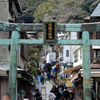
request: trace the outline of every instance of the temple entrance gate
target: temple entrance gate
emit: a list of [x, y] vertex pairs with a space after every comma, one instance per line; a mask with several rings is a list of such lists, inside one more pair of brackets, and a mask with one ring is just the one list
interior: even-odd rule
[[[11, 56], [9, 75], [9, 92], [11, 95], [11, 100], [16, 100], [16, 85], [17, 67], [17, 59], [18, 45], [36, 45], [34, 44], [41, 45], [82, 45], [83, 55], [83, 84], [84, 100], [91, 100], [91, 82], [90, 65], [90, 45], [100, 45], [100, 40], [90, 40], [89, 36], [89, 32], [100, 32], [100, 23], [95, 23], [77, 24], [56, 24], [58, 25], [54, 27], [58, 29], [56, 30], [59, 32], [82, 32], [82, 39], [78, 40], [60, 40], [52, 42], [52, 41], [47, 42], [43, 42], [45, 41], [41, 39], [40, 40], [30, 39], [19, 39], [19, 32], [33, 31], [42, 32], [44, 31], [42, 30], [46, 30], [46, 29], [43, 24], [18, 24], [12, 23], [0, 22], [0, 31], [8, 31], [6, 32], [12, 31], [12, 35], [11, 39], [0, 39], [0, 45], [11, 45]], [[49, 35], [50, 37], [51, 39], [51, 35]]]

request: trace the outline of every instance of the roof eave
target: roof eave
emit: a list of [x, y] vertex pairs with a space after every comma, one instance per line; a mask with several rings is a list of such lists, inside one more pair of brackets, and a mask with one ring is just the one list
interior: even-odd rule
[[19, 13], [22, 13], [22, 10], [21, 5], [19, 0], [16, 0], [15, 4], [17, 9]]

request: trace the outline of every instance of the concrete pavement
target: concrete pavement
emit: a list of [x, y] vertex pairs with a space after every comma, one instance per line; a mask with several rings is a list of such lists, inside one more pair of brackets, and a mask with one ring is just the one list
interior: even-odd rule
[[46, 92], [47, 96], [45, 97], [47, 97], [46, 99], [43, 95], [42, 99], [45, 100], [49, 100], [48, 97], [48, 96], [53, 85], [51, 82], [47, 81], [46, 84], [42, 85], [41, 86], [41, 87], [44, 86], [46, 87]]

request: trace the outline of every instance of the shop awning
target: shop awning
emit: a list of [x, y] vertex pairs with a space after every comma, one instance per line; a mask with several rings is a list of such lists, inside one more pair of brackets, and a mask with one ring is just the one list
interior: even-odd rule
[[[5, 71], [9, 71], [10, 65], [8, 64], [0, 64], [0, 68], [4, 69]], [[17, 72], [25, 71], [23, 70], [25, 69], [18, 68], [17, 67]]]
[[[91, 69], [91, 77], [100, 77], [100, 69]], [[83, 69], [79, 69], [81, 70], [70, 80], [73, 81], [78, 78], [78, 74], [81, 73], [81, 77], [83, 77]]]
[[52, 69], [57, 68], [55, 67], [59, 66], [59, 63], [58, 63], [52, 67]]
[[[20, 78], [23, 78], [27, 80], [28, 81], [35, 82], [33, 83], [39, 84], [39, 82], [34, 78], [36, 77], [33, 77], [23, 69], [17, 68], [17, 72], [22, 73], [20, 76], [22, 76]], [[4, 76], [7, 75], [6, 72], [9, 71], [9, 64], [0, 64], [0, 75]], [[16, 77], [18, 78], [20, 77]]]
[[4, 69], [0, 67], [0, 75], [5, 75], [6, 77], [7, 74], [5, 69], [4, 71]]
[[74, 87], [74, 84], [72, 83], [70, 78], [65, 78], [67, 79], [62, 79], [63, 82], [65, 82], [66, 87]]
[[73, 81], [78, 78], [78, 74], [80, 73], [78, 73], [70, 80]]
[[75, 66], [77, 67], [68, 68], [70, 69], [65, 69], [64, 72], [65, 73], [78, 69], [79, 69], [83, 66]]
[[82, 68], [82, 66], [78, 66], [70, 68], [64, 70], [57, 75], [60, 75], [66, 73], [70, 73], [70, 71], [74, 71], [74, 70]]
[[[100, 69], [91, 69], [91, 77], [100, 77]], [[83, 76], [83, 69], [80, 69], [81, 75], [82, 78]]]

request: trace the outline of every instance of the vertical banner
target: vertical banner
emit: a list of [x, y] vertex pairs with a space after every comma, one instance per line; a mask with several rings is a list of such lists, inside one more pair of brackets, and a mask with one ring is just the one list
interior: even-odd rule
[[53, 72], [53, 77], [56, 77], [56, 71], [54, 67]]
[[56, 75], [55, 67], [53, 70], [52, 68], [53, 80], [54, 82]]
[[36, 89], [39, 89], [40, 92], [41, 86], [41, 76], [37, 76], [37, 81], [39, 81], [39, 84], [36, 84]]
[[[65, 72], [63, 75], [63, 80], [65, 77]], [[63, 66], [63, 70], [65, 70], [65, 68]]]

